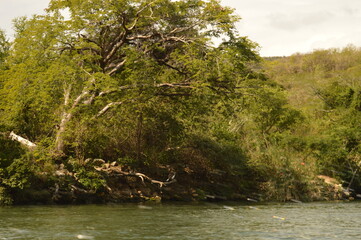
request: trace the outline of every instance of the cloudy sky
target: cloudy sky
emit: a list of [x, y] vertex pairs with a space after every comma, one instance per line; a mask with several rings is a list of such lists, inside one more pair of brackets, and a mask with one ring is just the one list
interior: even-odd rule
[[[297, 52], [305, 53], [315, 49], [337, 47], [343, 47], [350, 43], [361, 47], [361, 0], [221, 0], [222, 3], [235, 9], [237, 13], [242, 19], [237, 27], [242, 36], [247, 36], [261, 46], [260, 52], [262, 56], [273, 56], [290, 55]], [[44, 8], [47, 7], [49, 0], [0, 0], [0, 28], [4, 29], [10, 36], [12, 34], [11, 27], [11, 22], [13, 18], [25, 15], [30, 16], [35, 13], [41, 13]]]

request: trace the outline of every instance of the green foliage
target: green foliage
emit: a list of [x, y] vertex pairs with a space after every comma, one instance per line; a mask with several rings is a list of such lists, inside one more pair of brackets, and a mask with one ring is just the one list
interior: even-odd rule
[[0, 70], [4, 68], [5, 65], [4, 62], [9, 53], [10, 45], [10, 44], [7, 38], [6, 37], [5, 33], [0, 28]]
[[0, 186], [0, 206], [6, 205], [10, 205], [14, 202], [13, 201], [10, 195], [4, 187]]
[[20, 158], [23, 153], [24, 155], [24, 149], [21, 148], [18, 143], [15, 142], [8, 139], [6, 139], [0, 136], [0, 146], [2, 146], [2, 150], [0, 152], [0, 168], [5, 168], [9, 166], [14, 159]]
[[29, 187], [32, 183], [35, 177], [35, 175], [39, 170], [34, 163], [32, 157], [29, 155], [24, 155], [23, 157], [19, 159], [15, 159], [5, 170], [4, 168], [4, 176], [2, 180], [2, 183], [8, 187], [12, 188], [23, 189]]
[[78, 182], [81, 184], [87, 189], [95, 191], [101, 189], [105, 186], [106, 182], [106, 180], [98, 173], [93, 170], [87, 169], [83, 167], [78, 167], [80, 168], [73, 169], [75, 170], [77, 174]]
[[275, 86], [263, 84], [264, 85], [258, 85], [261, 89], [256, 90], [253, 98], [247, 99], [247, 104], [249, 104], [251, 113], [254, 120], [257, 125], [257, 129], [260, 129], [263, 133], [267, 134], [273, 132], [281, 132], [289, 129], [296, 123], [302, 120], [302, 115], [296, 110], [289, 107], [283, 91]]
[[[40, 171], [55, 172], [54, 163], [62, 163], [76, 174], [79, 183], [86, 189], [97, 191], [106, 185], [104, 176], [83, 163], [89, 158], [98, 158], [139, 169], [154, 169], [160, 166], [187, 170], [194, 179], [208, 181], [225, 178], [229, 184], [241, 191], [261, 189], [271, 198], [284, 201], [293, 198], [306, 199], [314, 189], [311, 183], [317, 174], [333, 175], [349, 181], [360, 165], [361, 114], [360, 49], [352, 46], [342, 49], [318, 50], [308, 54], [298, 54], [285, 58], [277, 58], [261, 63], [257, 44], [237, 33], [234, 25], [239, 19], [230, 8], [221, 6], [219, 1], [123, 0], [95, 0], [89, 1], [67, 0], [52, 0], [45, 15], [37, 15], [30, 18], [19, 18], [14, 21], [15, 38], [11, 43], [0, 30], [0, 131], [14, 131], [36, 143], [39, 147], [30, 154], [9, 139], [1, 138], [0, 164], [2, 183], [0, 195], [6, 196], [9, 189], [23, 189], [36, 182]], [[211, 43], [215, 38], [223, 40], [216, 48]], [[353, 182], [360, 185], [361, 179], [357, 178]], [[64, 11], [70, 14], [66, 19], [63, 15]], [[234, 179], [243, 181], [231, 183]]]
[[354, 94], [355, 93], [353, 89], [347, 86], [343, 86], [338, 83], [339, 82], [334, 82], [329, 86], [318, 93], [322, 99], [325, 104], [325, 108], [328, 109], [334, 109], [338, 107], [349, 108], [353, 100]]
[[[296, 106], [300, 106], [306, 117], [310, 128], [302, 134], [305, 139], [304, 151], [309, 152], [309, 156], [314, 160], [315, 166], [318, 173], [335, 177], [344, 181], [344, 187], [350, 186], [356, 188], [358, 192], [360, 188], [360, 178], [357, 173], [360, 167], [360, 134], [361, 118], [359, 105], [360, 105], [360, 60], [361, 53], [360, 49], [353, 46], [349, 46], [343, 49], [320, 50], [307, 54], [302, 55], [300, 54], [266, 63], [269, 70], [269, 74], [279, 82], [286, 86], [289, 93], [288, 97], [291, 103]], [[303, 96], [297, 93], [302, 92]], [[306, 92], [307, 87], [310, 91]], [[316, 102], [320, 104], [313, 104]]]

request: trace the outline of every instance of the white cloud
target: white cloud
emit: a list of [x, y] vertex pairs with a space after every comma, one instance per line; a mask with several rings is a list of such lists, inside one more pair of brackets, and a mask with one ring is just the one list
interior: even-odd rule
[[343, 47], [350, 43], [361, 47], [360, 31], [361, 13], [361, 2], [357, 0], [303, 0], [299, 1], [295, 0], [222, 0], [222, 4], [230, 6], [236, 9], [237, 14], [241, 16], [243, 23], [238, 25], [240, 33], [247, 36], [252, 40], [257, 42], [262, 46], [261, 55], [265, 56], [284, 55], [290, 55], [296, 52], [309, 52], [316, 48], [322, 48]]
[[304, 14], [300, 13], [292, 14], [277, 13], [273, 13], [267, 16], [267, 18], [269, 21], [269, 26], [273, 28], [292, 32], [296, 31], [301, 30], [306, 27], [313, 27], [321, 24], [322, 23], [327, 21], [335, 15], [329, 12], [311, 12]]

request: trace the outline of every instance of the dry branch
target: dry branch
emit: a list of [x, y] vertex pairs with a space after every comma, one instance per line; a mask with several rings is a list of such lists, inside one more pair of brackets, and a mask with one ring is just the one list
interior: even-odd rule
[[123, 102], [110, 102], [112, 103], [108, 103], [102, 110], [100, 110], [96, 116], [96, 117], [100, 117], [101, 116], [106, 112], [112, 107], [114, 106], [123, 104]]
[[94, 169], [101, 172], [111, 173], [120, 175], [125, 176], [132, 176], [140, 178], [142, 181], [143, 183], [145, 180], [153, 184], [158, 184], [160, 188], [176, 182], [176, 179], [174, 178], [169, 181], [161, 181], [153, 179], [146, 175], [142, 173], [134, 172], [127, 172], [122, 170], [120, 166], [115, 166], [108, 164], [104, 164], [104, 165], [100, 167], [96, 167], [95, 165]]
[[11, 132], [9, 136], [11, 140], [16, 141], [29, 148], [30, 149], [32, 149], [38, 146], [34, 143], [16, 134], [12, 131]]

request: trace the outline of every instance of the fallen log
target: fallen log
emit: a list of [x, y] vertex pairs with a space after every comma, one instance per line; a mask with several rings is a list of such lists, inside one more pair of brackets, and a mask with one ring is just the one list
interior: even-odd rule
[[37, 147], [38, 146], [34, 143], [16, 134], [12, 131], [11, 132], [9, 135], [9, 138], [14, 141], [16, 141], [30, 149], [33, 149]]

